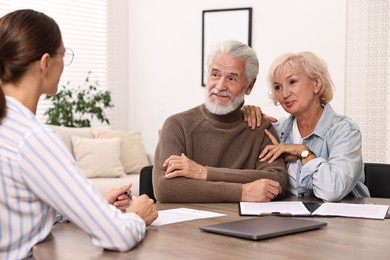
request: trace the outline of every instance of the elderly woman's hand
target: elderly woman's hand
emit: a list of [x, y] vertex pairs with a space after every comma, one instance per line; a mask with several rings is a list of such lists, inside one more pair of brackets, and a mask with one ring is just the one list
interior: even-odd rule
[[286, 161], [296, 160], [298, 156], [299, 158], [300, 145], [294, 144], [285, 144], [279, 143], [276, 137], [272, 135], [272, 133], [266, 129], [265, 128], [265, 132], [270, 139], [272, 143], [272, 145], [267, 145], [264, 149], [259, 156], [260, 162], [264, 162], [267, 161], [271, 163], [277, 159], [278, 157], [283, 156], [285, 162]]
[[268, 119], [269, 120], [274, 123], [277, 122], [277, 119], [275, 118], [262, 113], [261, 108], [257, 106], [250, 105], [246, 105], [242, 107], [244, 121], [247, 122], [248, 126], [253, 129], [255, 129], [257, 127], [261, 126], [261, 122], [263, 117]]

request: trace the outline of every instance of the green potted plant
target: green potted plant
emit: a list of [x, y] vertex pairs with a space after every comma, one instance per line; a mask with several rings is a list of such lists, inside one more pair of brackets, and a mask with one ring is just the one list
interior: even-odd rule
[[111, 92], [99, 90], [99, 83], [96, 81], [90, 83], [90, 77], [91, 71], [89, 71], [83, 85], [76, 88], [69, 88], [70, 82], [60, 88], [56, 95], [51, 96], [47, 95], [45, 96], [45, 100], [51, 100], [52, 106], [43, 114], [47, 116], [46, 124], [70, 127], [91, 127], [91, 122], [95, 117], [99, 122], [110, 124], [109, 120], [105, 113], [105, 109], [114, 107], [111, 97]]

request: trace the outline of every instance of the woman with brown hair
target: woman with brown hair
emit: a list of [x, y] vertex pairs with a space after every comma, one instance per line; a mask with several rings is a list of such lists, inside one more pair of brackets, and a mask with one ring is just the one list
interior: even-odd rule
[[0, 259], [19, 259], [31, 257], [31, 248], [47, 237], [55, 223], [66, 218], [76, 224], [89, 235], [96, 246], [112, 250], [123, 251], [129, 250], [144, 238], [145, 229], [158, 215], [151, 199], [144, 195], [134, 199], [130, 207], [125, 194], [132, 185], [128, 185], [109, 191], [103, 198], [83, 174], [71, 155], [58, 136], [35, 118], [39, 97], [43, 94], [55, 95], [64, 66], [64, 59], [74, 57], [64, 46], [59, 27], [53, 19], [42, 13], [31, 10], [17, 10], [0, 18], [0, 82], [1, 86], [0, 101], [0, 223]]

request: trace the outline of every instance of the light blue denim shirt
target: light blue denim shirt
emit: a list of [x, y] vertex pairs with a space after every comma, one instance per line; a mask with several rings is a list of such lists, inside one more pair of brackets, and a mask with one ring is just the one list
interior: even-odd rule
[[[317, 158], [311, 160], [303, 166], [298, 159], [297, 184], [297, 191], [299, 195], [310, 196], [314, 195], [319, 198], [326, 201], [338, 201], [348, 195], [355, 197], [369, 197], [369, 193], [368, 189], [364, 184], [364, 164], [361, 151], [362, 145], [362, 140], [361, 133], [358, 126], [349, 118], [342, 115], [336, 114], [329, 104], [326, 104], [320, 119], [313, 133], [303, 139], [301, 144], [304, 144], [316, 154]], [[280, 119], [274, 126], [278, 135], [280, 142], [285, 143], [292, 143], [293, 116]]]

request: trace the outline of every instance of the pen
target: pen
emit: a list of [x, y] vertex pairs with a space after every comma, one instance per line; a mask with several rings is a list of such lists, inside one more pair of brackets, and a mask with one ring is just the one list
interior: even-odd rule
[[126, 194], [130, 200], [132, 200], [132, 196], [131, 192], [126, 192]]

